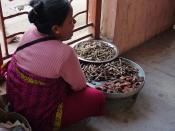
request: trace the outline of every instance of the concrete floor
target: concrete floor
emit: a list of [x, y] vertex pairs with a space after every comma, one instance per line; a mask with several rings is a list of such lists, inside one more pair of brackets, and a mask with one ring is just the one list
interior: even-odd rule
[[[135, 103], [132, 107], [124, 107], [118, 106], [119, 102], [115, 100], [108, 100], [106, 105], [107, 109], [106, 114], [102, 117], [92, 118], [88, 121], [79, 123], [68, 128], [62, 131], [175, 131], [175, 31], [171, 30], [161, 34], [153, 39], [145, 43], [139, 47], [132, 50], [122, 55], [124, 57], [134, 61], [140, 65], [144, 70], [146, 74], [146, 81], [144, 87], [139, 94]], [[120, 101], [120, 104], [127, 104], [123, 102], [125, 101]]]

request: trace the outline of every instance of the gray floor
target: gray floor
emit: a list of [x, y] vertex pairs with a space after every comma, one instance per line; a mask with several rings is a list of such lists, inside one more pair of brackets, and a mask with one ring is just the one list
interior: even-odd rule
[[[171, 30], [164, 33], [145, 43], [139, 47], [131, 50], [123, 55], [123, 56], [132, 60], [139, 64], [144, 70], [146, 74], [146, 82], [143, 88], [139, 94], [136, 101], [133, 106], [129, 108], [123, 107], [118, 106], [119, 102], [115, 100], [112, 101], [108, 100], [107, 103], [107, 110], [105, 116], [96, 118], [92, 118], [88, 121], [82, 122], [78, 124], [74, 125], [69, 128], [62, 130], [65, 131], [175, 131], [175, 31]], [[124, 101], [120, 101], [120, 105], [123, 102], [125, 105]]]

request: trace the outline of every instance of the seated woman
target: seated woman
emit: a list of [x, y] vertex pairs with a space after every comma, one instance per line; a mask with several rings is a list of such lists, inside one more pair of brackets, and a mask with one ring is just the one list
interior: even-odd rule
[[7, 95], [11, 111], [19, 112], [28, 119], [33, 131], [48, 131], [57, 130], [68, 126], [79, 121], [92, 116], [99, 116], [103, 115], [104, 111], [105, 96], [102, 92], [87, 86], [85, 77], [81, 69], [80, 64], [74, 51], [70, 46], [63, 43], [62, 41], [70, 39], [73, 34], [73, 29], [76, 22], [73, 17], [73, 10], [71, 5], [68, 0], [34, 0], [32, 3], [33, 8], [29, 14], [29, 21], [35, 25], [25, 33], [22, 38], [19, 47], [13, 57], [8, 67], [7, 78]]

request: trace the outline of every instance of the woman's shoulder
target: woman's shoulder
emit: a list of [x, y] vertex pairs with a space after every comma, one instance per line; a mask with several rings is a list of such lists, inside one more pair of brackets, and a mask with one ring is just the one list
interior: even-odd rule
[[20, 43], [21, 46], [23, 44], [29, 42], [32, 40], [37, 39], [43, 36], [37, 32], [37, 28], [34, 26], [30, 26], [25, 32], [21, 38]]
[[56, 45], [54, 46], [65, 55], [69, 55], [68, 56], [73, 54], [74, 52], [73, 48], [67, 44], [63, 42], [58, 40], [57, 42], [56, 40], [52, 42]]

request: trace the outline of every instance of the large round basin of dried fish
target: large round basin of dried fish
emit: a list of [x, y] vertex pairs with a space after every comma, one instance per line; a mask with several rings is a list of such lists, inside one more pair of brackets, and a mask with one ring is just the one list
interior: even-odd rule
[[75, 52], [77, 53], [79, 59], [83, 61], [94, 63], [97, 63], [108, 62], [114, 59], [118, 56], [118, 51], [116, 47], [112, 44], [101, 40], [89, 40], [87, 41], [83, 41], [74, 45]]
[[87, 83], [89, 86], [100, 90], [104, 92], [106, 94], [107, 98], [125, 98], [133, 95], [139, 92], [143, 87], [145, 79], [145, 74], [143, 70], [139, 65], [132, 61], [125, 58], [123, 58], [119, 57], [121, 58], [117, 58], [111, 62], [98, 64], [88, 63], [81, 63], [82, 70], [83, 70], [88, 82]]

